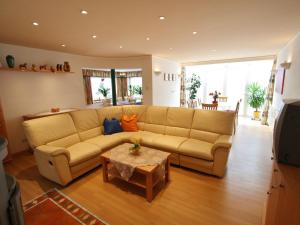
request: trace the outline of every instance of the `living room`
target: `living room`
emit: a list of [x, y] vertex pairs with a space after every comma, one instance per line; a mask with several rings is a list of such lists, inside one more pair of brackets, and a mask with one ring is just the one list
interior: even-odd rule
[[[1, 183], [0, 224], [206, 224], [271, 225], [300, 224], [299, 199], [299, 155], [287, 149], [294, 149], [298, 130], [287, 125], [293, 119], [292, 124], [298, 124], [298, 114], [288, 117], [289, 110], [297, 110], [297, 101], [300, 97], [299, 83], [300, 47], [299, 2], [293, 1], [210, 2], [202, 1], [118, 1], [102, 2], [70, 1], [5, 1], [1, 2], [0, 24], [3, 31], [0, 35], [0, 142], [1, 158], [0, 179]], [[289, 157], [278, 150], [289, 151]]]

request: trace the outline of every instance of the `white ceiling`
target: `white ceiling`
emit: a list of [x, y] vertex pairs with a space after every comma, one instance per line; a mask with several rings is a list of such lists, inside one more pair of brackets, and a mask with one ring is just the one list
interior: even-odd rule
[[[150, 54], [180, 62], [201, 61], [269, 55], [276, 54], [300, 29], [300, 0], [294, 0], [105, 0], [0, 0], [0, 42], [93, 56], [105, 56], [109, 57], [145, 55]], [[80, 15], [82, 9], [88, 10], [88, 15]], [[36, 27], [31, 24], [35, 21], [41, 24]], [[166, 16], [164, 21], [159, 20], [159, 16]], [[91, 38], [93, 34], [97, 35], [96, 39]], [[64, 49], [60, 44], [67, 44]], [[145, 37], [151, 37], [148, 42]], [[197, 31], [196, 36], [191, 33]]]

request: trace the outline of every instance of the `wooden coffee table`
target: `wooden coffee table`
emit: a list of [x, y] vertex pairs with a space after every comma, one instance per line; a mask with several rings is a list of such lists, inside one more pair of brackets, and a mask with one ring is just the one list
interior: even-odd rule
[[[109, 150], [101, 155], [102, 164], [103, 168], [103, 180], [104, 182], [108, 182], [110, 178], [111, 177], [115, 177], [119, 179], [123, 180], [129, 183], [133, 184], [146, 190], [146, 197], [148, 202], [151, 202], [153, 199], [153, 188], [162, 180], [162, 176], [160, 176], [156, 173], [160, 166], [159, 165], [147, 166], [139, 166], [135, 168], [134, 173], [131, 178], [127, 181], [125, 180], [120, 176], [115, 173], [111, 175], [110, 171], [112, 171], [115, 169], [110, 160], [111, 158], [111, 150]], [[170, 155], [172, 155], [168, 153], [166, 157], [165, 163], [164, 178], [166, 184], [169, 180], [170, 172], [169, 173], [170, 163]], [[126, 151], [126, 149], [123, 150]], [[155, 150], [158, 151], [160, 150]]]

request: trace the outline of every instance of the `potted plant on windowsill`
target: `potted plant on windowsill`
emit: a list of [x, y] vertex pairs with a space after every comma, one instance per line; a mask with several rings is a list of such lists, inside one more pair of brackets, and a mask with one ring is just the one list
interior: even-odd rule
[[247, 95], [248, 101], [247, 99], [249, 106], [255, 109], [255, 110], [253, 113], [253, 119], [255, 120], [259, 120], [261, 115], [261, 112], [257, 109], [261, 108], [264, 103], [265, 98], [265, 89], [261, 87], [258, 83], [252, 83], [248, 85], [247, 86]]
[[110, 99], [107, 99], [107, 97], [110, 91], [110, 88], [107, 88], [102, 85], [100, 85], [100, 87], [98, 89], [98, 93], [102, 94], [102, 95], [104, 98], [104, 104], [108, 104], [110, 103]]

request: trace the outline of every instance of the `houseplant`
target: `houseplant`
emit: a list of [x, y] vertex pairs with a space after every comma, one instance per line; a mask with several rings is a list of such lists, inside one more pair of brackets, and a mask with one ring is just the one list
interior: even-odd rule
[[107, 88], [103, 86], [100, 86], [98, 89], [98, 93], [101, 93], [105, 99], [106, 99], [110, 91], [110, 88]]
[[103, 85], [105, 84], [101, 83], [98, 89], [98, 90], [97, 94], [101, 93], [104, 98], [103, 102], [104, 106], [109, 105], [110, 105], [111, 101], [112, 100], [107, 98], [107, 97], [110, 91], [110, 88], [103, 87], [105, 86]]
[[199, 89], [201, 85], [200, 76], [196, 75], [197, 74], [192, 74], [192, 77], [188, 80], [188, 84], [187, 89], [189, 92], [189, 100], [195, 100], [197, 95], [198, 89]]
[[141, 149], [140, 140], [141, 142], [140, 138], [131, 138], [130, 141], [131, 141], [133, 145], [129, 148], [129, 153], [134, 155], [138, 155], [139, 153], [140, 147]]
[[141, 97], [142, 93], [142, 87], [138, 85], [134, 86], [133, 85], [134, 92], [136, 95], [140, 95]]
[[265, 91], [265, 89], [261, 87], [257, 82], [247, 85], [247, 99], [249, 106], [255, 109], [255, 110], [253, 113], [253, 119], [258, 120], [260, 119], [260, 111], [258, 111], [259, 107], [260, 109], [264, 103]]
[[215, 92], [212, 92], [208, 94], [213, 97], [213, 102], [211, 103], [216, 104], [218, 103], [218, 99], [221, 94], [221, 93], [216, 90]]
[[192, 74], [192, 77], [189, 79], [187, 79], [187, 86], [186, 90], [188, 91], [188, 99], [189, 99], [187, 103], [188, 103], [188, 107], [195, 108], [197, 105], [197, 101], [195, 101], [195, 100], [197, 96], [198, 89], [199, 89], [201, 85], [200, 76], [196, 75], [197, 74]]
[[135, 91], [134, 90], [134, 86], [133, 85], [129, 85], [128, 92], [129, 92], [129, 96], [133, 96]]

